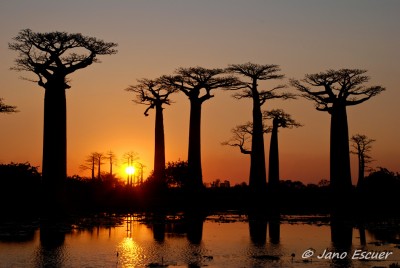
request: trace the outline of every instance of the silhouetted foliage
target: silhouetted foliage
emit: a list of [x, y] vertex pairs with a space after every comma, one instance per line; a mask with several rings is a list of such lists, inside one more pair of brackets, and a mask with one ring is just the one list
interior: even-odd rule
[[374, 194], [378, 194], [382, 196], [389, 196], [393, 195], [398, 196], [400, 189], [400, 174], [392, 172], [385, 168], [379, 167], [377, 171], [372, 171], [369, 175], [364, 178], [364, 181], [361, 186], [363, 190], [367, 190], [372, 194], [371, 196], [372, 198]]
[[352, 146], [354, 150], [349, 151], [353, 154], [356, 154], [358, 158], [358, 169], [359, 167], [358, 173], [359, 171], [358, 176], [357, 187], [360, 187], [364, 179], [365, 168], [366, 168], [368, 163], [372, 162], [372, 158], [371, 157], [368, 153], [370, 152], [372, 148], [371, 143], [372, 143], [376, 140], [370, 139], [365, 135], [357, 134], [352, 136], [350, 140], [351, 140], [352, 144], [350, 145]]
[[0, 113], [14, 113], [19, 111], [15, 108], [17, 107], [15, 106], [6, 105], [3, 101], [3, 98], [0, 98]]
[[171, 188], [177, 187], [181, 188], [185, 186], [186, 185], [189, 178], [188, 177], [188, 162], [186, 161], [179, 160], [177, 161], [171, 161], [167, 163], [166, 168], [166, 180], [168, 187], [173, 187]]
[[391, 171], [382, 167], [378, 167], [377, 170], [371, 172], [365, 177], [363, 181], [357, 189], [356, 195], [358, 203], [357, 209], [360, 213], [369, 214], [373, 211], [374, 216], [378, 216], [382, 214], [387, 214], [398, 215], [400, 212], [398, 205], [398, 195], [400, 191], [400, 174]]
[[190, 104], [189, 140], [188, 153], [188, 169], [190, 181], [189, 180], [187, 186], [193, 189], [201, 189], [203, 186], [201, 160], [201, 140], [200, 136], [201, 130], [201, 114], [202, 104], [214, 96], [211, 91], [219, 88], [224, 89], [234, 87], [238, 85], [238, 80], [231, 76], [220, 76], [224, 74], [224, 69], [208, 69], [201, 67], [192, 67], [188, 68], [178, 68], [175, 72], [176, 75], [172, 76], [165, 76], [161, 77], [162, 83], [171, 86], [184, 93], [189, 98]]
[[19, 213], [19, 211], [33, 212], [38, 209], [40, 198], [40, 190], [41, 176], [36, 167], [30, 165], [30, 163], [15, 163], [11, 162], [10, 164], [0, 164], [0, 206], [2, 212]]
[[154, 165], [154, 171], [153, 176], [161, 188], [165, 187], [165, 143], [164, 134], [163, 111], [163, 104], [169, 105], [171, 102], [169, 98], [169, 95], [177, 91], [176, 87], [163, 83], [163, 79], [157, 79], [153, 80], [147, 79], [139, 79], [137, 84], [133, 86], [130, 86], [125, 90], [134, 92], [136, 96], [135, 103], [142, 104], [148, 106], [144, 113], [148, 117], [148, 111], [155, 108], [156, 113], [155, 124], [155, 142]]
[[253, 102], [253, 129], [251, 149], [251, 158], [250, 171], [249, 186], [256, 190], [265, 189], [266, 185], [266, 173], [265, 162], [264, 141], [263, 137], [264, 131], [261, 108], [267, 100], [276, 98], [285, 99], [294, 98], [294, 95], [289, 93], [278, 93], [278, 90], [285, 88], [285, 85], [279, 85], [267, 90], [259, 90], [259, 81], [266, 80], [283, 79], [285, 76], [279, 73], [281, 71], [278, 65], [273, 64], [267, 65], [261, 65], [248, 62], [243, 64], [231, 64], [226, 70], [231, 73], [241, 75], [250, 80], [249, 82], [241, 82], [241, 85], [232, 89], [242, 89], [241, 92], [234, 94], [235, 99], [250, 98]]
[[351, 181], [349, 147], [349, 140], [347, 116], [346, 107], [360, 104], [381, 93], [385, 88], [378, 86], [365, 87], [364, 84], [371, 79], [365, 75], [366, 70], [354, 69], [341, 69], [339, 70], [327, 70], [329, 71], [313, 74], [306, 74], [304, 79], [300, 81], [295, 79], [290, 80], [291, 85], [301, 92], [303, 97], [314, 102], [318, 111], [327, 111], [331, 116], [330, 153], [330, 175], [331, 185], [334, 190], [341, 193], [350, 191], [352, 185]]
[[104, 42], [93, 37], [84, 36], [80, 33], [70, 34], [63, 32], [58, 32], [36, 33], [29, 29], [24, 29], [19, 32], [17, 36], [13, 38], [14, 42], [9, 44], [9, 49], [18, 52], [18, 57], [15, 61], [15, 65], [12, 69], [18, 71], [27, 71], [35, 73], [38, 77], [37, 84], [45, 89], [43, 155], [43, 163], [42, 167], [43, 179], [47, 186], [52, 189], [59, 188], [66, 177], [66, 101], [65, 90], [69, 88], [67, 76], [77, 70], [85, 68], [93, 63], [98, 62], [97, 56], [115, 54], [117, 44]]

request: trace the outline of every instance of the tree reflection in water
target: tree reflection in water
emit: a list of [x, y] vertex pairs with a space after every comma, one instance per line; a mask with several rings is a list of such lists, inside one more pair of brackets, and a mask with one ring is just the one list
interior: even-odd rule
[[64, 245], [66, 233], [70, 231], [70, 226], [66, 225], [64, 221], [62, 221], [55, 219], [47, 219], [40, 222], [40, 245], [37, 251], [36, 258], [37, 267], [63, 267], [65, 261], [67, 257], [67, 252]]
[[[368, 221], [359, 222], [342, 218], [317, 217], [309, 216], [291, 216], [283, 215], [276, 217], [257, 215], [238, 216], [230, 213], [207, 215], [199, 214], [178, 213], [173, 215], [165, 214], [132, 214], [128, 217], [121, 216], [93, 217], [80, 218], [68, 223], [52, 220], [37, 222], [36, 226], [32, 224], [15, 225], [0, 223], [0, 267], [141, 267], [153, 263], [185, 267], [191, 266], [258, 267], [272, 266], [315, 267], [345, 267], [388, 266], [397, 260], [400, 253], [398, 248], [400, 232], [399, 222], [394, 220]], [[355, 249], [381, 251], [388, 250], [394, 252], [386, 262], [350, 260]], [[312, 259], [312, 264], [304, 262], [301, 256], [304, 251], [310, 247], [314, 247], [319, 256], [325, 249], [336, 252], [346, 252], [348, 256], [343, 259], [317, 259], [315, 254]], [[28, 230], [34, 230], [25, 232], [22, 226], [30, 226]], [[26, 235], [21, 238], [21, 232]]]

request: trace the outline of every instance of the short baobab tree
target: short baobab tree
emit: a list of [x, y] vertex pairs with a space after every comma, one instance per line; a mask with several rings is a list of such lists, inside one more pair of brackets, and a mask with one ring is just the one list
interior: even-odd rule
[[232, 137], [228, 140], [221, 143], [221, 145], [226, 145], [239, 148], [241, 153], [250, 155], [251, 151], [248, 147], [248, 143], [250, 143], [253, 133], [253, 126], [252, 122], [248, 122], [246, 123], [241, 125], [237, 125], [237, 126], [231, 129]]
[[64, 32], [54, 32], [38, 33], [28, 29], [24, 29], [19, 32], [17, 36], [13, 38], [14, 42], [9, 43], [9, 49], [18, 52], [18, 57], [15, 61], [15, 65], [12, 69], [18, 71], [25, 71], [32, 72], [38, 76], [37, 84], [45, 89], [44, 104], [44, 119], [43, 152], [42, 174], [45, 185], [50, 186], [50, 185], [57, 186], [66, 178], [66, 161], [67, 157], [66, 144], [66, 100], [65, 91], [70, 88], [68, 75], [80, 69], [86, 68], [93, 63], [99, 62], [97, 56], [115, 54], [117, 44], [100, 40], [93, 37], [88, 37], [78, 33], [71, 34]]
[[270, 145], [269, 157], [268, 182], [270, 189], [276, 189], [279, 185], [279, 164], [278, 129], [281, 128], [290, 128], [299, 127], [302, 125], [291, 118], [290, 114], [285, 113], [282, 109], [275, 109], [270, 111], [263, 111], [263, 118], [267, 120], [272, 120], [272, 127], [270, 127], [271, 136]]
[[176, 88], [162, 82], [162, 79], [139, 79], [136, 85], [129, 86], [126, 90], [134, 93], [136, 97], [133, 101], [138, 104], [143, 104], [148, 106], [144, 113], [147, 117], [150, 109], [155, 109], [155, 140], [154, 163], [154, 170], [153, 174], [156, 184], [161, 188], [166, 187], [165, 176], [165, 142], [164, 133], [163, 104], [170, 105], [171, 101], [169, 97], [172, 93], [176, 92]]
[[105, 157], [108, 161], [109, 165], [109, 173], [112, 178], [113, 175], [113, 166], [116, 164], [117, 160], [116, 162], [116, 157], [115, 153], [111, 150], [110, 150], [106, 153]]
[[103, 153], [97, 152], [93, 152], [87, 156], [84, 162], [84, 164], [80, 165], [80, 169], [84, 171], [85, 170], [90, 170], [91, 174], [91, 179], [94, 179], [95, 177], [95, 167], [97, 167], [97, 179], [100, 180], [101, 178], [101, 165], [103, 165], [105, 163], [101, 160], [104, 160], [105, 157]]
[[266, 180], [265, 154], [264, 147], [264, 140], [263, 136], [264, 132], [262, 114], [261, 108], [267, 100], [274, 99], [286, 99], [295, 98], [294, 94], [279, 91], [279, 90], [287, 87], [284, 85], [280, 85], [274, 86], [269, 89], [259, 89], [259, 82], [266, 80], [280, 80], [284, 78], [284, 75], [280, 73], [280, 66], [273, 64], [261, 65], [248, 62], [243, 64], [235, 64], [229, 65], [226, 69], [227, 72], [245, 77], [249, 81], [241, 81], [241, 87], [232, 88], [235, 89], [241, 89], [241, 91], [233, 95], [236, 99], [250, 98], [253, 104], [252, 117], [253, 131], [251, 145], [251, 158], [249, 182], [249, 186], [254, 189], [260, 190], [265, 188], [267, 183]]
[[385, 88], [381, 86], [371, 86], [367, 87], [363, 85], [371, 79], [365, 75], [366, 70], [356, 69], [341, 69], [339, 70], [327, 70], [329, 71], [313, 74], [306, 74], [304, 79], [301, 80], [291, 79], [290, 82], [292, 86], [302, 93], [301, 96], [314, 102], [318, 111], [324, 111], [329, 113], [331, 118], [330, 135], [330, 184], [334, 192], [338, 193], [350, 190], [352, 186], [350, 169], [349, 140], [347, 114], [346, 107], [360, 104], [381, 93]]
[[357, 187], [361, 186], [364, 180], [365, 170], [367, 164], [373, 161], [369, 153], [370, 152], [372, 148], [372, 144], [376, 140], [368, 138], [366, 135], [358, 134], [354, 134], [350, 139], [351, 143], [352, 141], [351, 147], [354, 149], [350, 151], [353, 154], [357, 155], [358, 159], [358, 176]]

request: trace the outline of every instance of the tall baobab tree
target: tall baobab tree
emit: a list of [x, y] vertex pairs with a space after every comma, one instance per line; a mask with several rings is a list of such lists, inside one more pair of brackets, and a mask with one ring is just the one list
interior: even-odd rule
[[164, 134], [163, 111], [163, 104], [170, 105], [171, 102], [169, 97], [172, 93], [176, 92], [176, 88], [162, 82], [162, 79], [157, 79], [153, 80], [149, 79], [137, 79], [138, 84], [130, 86], [125, 90], [134, 92], [136, 96], [135, 103], [142, 104], [148, 106], [144, 113], [147, 117], [150, 109], [155, 109], [156, 116], [155, 117], [155, 140], [154, 163], [154, 173], [153, 173], [156, 184], [161, 188], [166, 187], [165, 176], [165, 141]]
[[188, 175], [189, 179], [188, 183], [188, 187], [192, 189], [198, 189], [203, 188], [201, 160], [201, 114], [202, 104], [214, 96], [211, 91], [218, 88], [225, 89], [233, 87], [238, 85], [238, 80], [231, 76], [220, 76], [225, 73], [223, 69], [208, 69], [201, 67], [193, 67], [189, 68], [178, 68], [176, 71], [174, 76], [162, 76], [163, 83], [174, 87], [185, 94], [189, 98], [190, 104], [189, 140], [188, 153]]
[[367, 87], [363, 85], [371, 79], [364, 74], [368, 71], [359, 69], [341, 69], [339, 70], [327, 70], [329, 71], [313, 74], [306, 74], [304, 79], [300, 81], [295, 79], [290, 80], [291, 85], [301, 92], [303, 97], [314, 102], [318, 111], [324, 111], [329, 113], [331, 117], [330, 136], [330, 184], [334, 192], [350, 190], [352, 186], [350, 169], [349, 140], [347, 114], [346, 107], [360, 104], [381, 93], [385, 88], [378, 86]]
[[255, 64], [250, 62], [242, 64], [233, 64], [228, 66], [227, 71], [231, 73], [243, 76], [250, 81], [242, 81], [242, 91], [232, 95], [237, 99], [249, 98], [252, 99], [253, 105], [252, 118], [253, 130], [251, 148], [251, 158], [249, 182], [249, 186], [254, 189], [264, 189], [266, 186], [266, 178], [265, 157], [263, 133], [263, 122], [261, 108], [268, 99], [286, 99], [295, 98], [294, 94], [279, 91], [279, 90], [287, 87], [284, 85], [279, 85], [275, 86], [270, 89], [265, 89], [259, 90], [259, 81], [270, 80], [279, 80], [284, 78], [284, 74], [280, 74], [280, 70], [279, 66], [274, 64], [266, 65]]
[[263, 114], [264, 119], [268, 120], [268, 119], [272, 120], [272, 127], [270, 127], [271, 137], [270, 143], [269, 160], [268, 185], [272, 189], [276, 189], [279, 185], [279, 164], [278, 129], [281, 128], [288, 128], [299, 127], [302, 125], [297, 122], [291, 118], [291, 116], [280, 109], [276, 109], [269, 111], [264, 111]]
[[371, 157], [368, 153], [371, 151], [372, 147], [371, 144], [376, 140], [368, 138], [366, 135], [359, 134], [355, 134], [350, 139], [352, 143], [351, 146], [352, 146], [354, 150], [350, 151], [352, 154], [356, 154], [358, 158], [358, 176], [357, 187], [360, 187], [364, 180], [364, 176], [366, 165], [367, 164], [373, 161]]
[[15, 108], [17, 107], [15, 106], [6, 105], [3, 101], [3, 98], [0, 98], [0, 113], [14, 113], [19, 111]]
[[43, 152], [42, 174], [45, 185], [59, 185], [66, 177], [66, 99], [65, 92], [70, 86], [67, 76], [76, 71], [85, 68], [93, 63], [98, 62], [97, 56], [115, 54], [117, 44], [96, 39], [97, 38], [84, 36], [79, 33], [71, 34], [64, 32], [58, 32], [36, 33], [29, 29], [24, 29], [19, 32], [17, 36], [13, 38], [14, 42], [9, 44], [9, 49], [18, 52], [18, 57], [15, 61], [15, 65], [12, 69], [18, 71], [27, 71], [35, 73], [38, 77], [37, 84], [45, 89], [44, 106], [44, 117]]

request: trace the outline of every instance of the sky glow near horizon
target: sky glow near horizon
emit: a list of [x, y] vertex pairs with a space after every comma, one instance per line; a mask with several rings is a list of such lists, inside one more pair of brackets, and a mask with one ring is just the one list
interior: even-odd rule
[[[97, 57], [102, 62], [77, 71], [69, 76], [71, 88], [67, 90], [67, 129], [68, 175], [78, 174], [88, 176], [89, 172], [80, 171], [79, 167], [91, 152], [105, 152], [112, 150], [120, 159], [125, 152], [136, 151], [145, 167], [145, 177], [152, 170], [154, 149], [154, 110], [147, 118], [142, 114], [147, 107], [132, 103], [134, 96], [123, 89], [136, 83], [136, 79], [170, 75], [179, 67], [225, 68], [229, 64], [252, 62], [260, 64], [278, 64], [285, 75], [283, 80], [260, 83], [261, 87], [269, 88], [275, 85], [288, 82], [290, 78], [302, 79], [306, 73], [324, 72], [328, 69], [353, 68], [366, 69], [371, 79], [367, 85], [382, 85], [387, 90], [366, 102], [348, 109], [349, 134], [364, 134], [377, 141], [372, 144], [373, 167], [381, 166], [400, 173], [400, 127], [399, 120], [400, 78], [398, 65], [400, 61], [399, 1], [310, 1], [238, 1], [228, 0], [206, 1], [104, 1], [75, 0], [60, 2], [45, 0], [32, 1], [17, 0], [0, 2], [0, 50], [2, 56], [0, 74], [0, 96], [6, 104], [18, 106], [19, 113], [0, 116], [0, 163], [27, 162], [41, 167], [44, 89], [19, 77], [36, 78], [32, 73], [10, 71], [18, 54], [8, 49], [8, 45], [21, 29], [29, 28], [36, 32], [63, 31], [91, 36], [119, 44], [117, 55]], [[270, 100], [263, 106], [264, 110], [282, 108], [304, 127], [279, 130], [279, 141], [281, 178], [317, 183], [320, 179], [329, 179], [329, 114], [316, 111], [311, 100]], [[231, 98], [232, 92], [214, 90], [215, 97], [203, 103], [202, 124], [202, 153], [203, 181], [208, 182], [218, 179], [229, 179], [232, 184], [248, 181], [250, 159], [236, 148], [222, 146], [221, 142], [230, 138], [233, 127], [251, 120], [251, 101]], [[187, 160], [189, 113], [189, 101], [182, 93], [171, 95], [173, 103], [164, 109], [164, 121], [167, 161]], [[357, 177], [356, 157], [351, 155], [353, 183]], [[270, 135], [264, 135], [267, 162]]]

